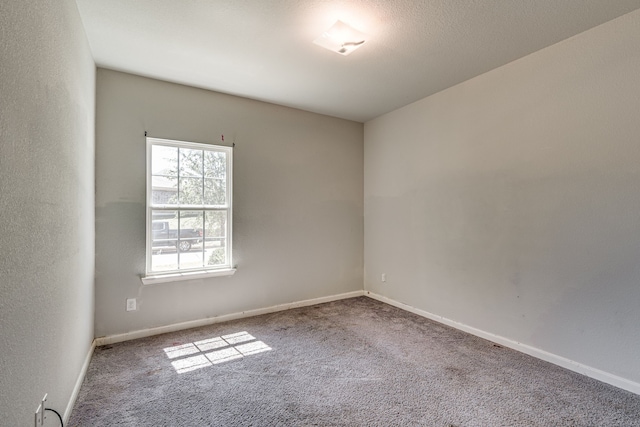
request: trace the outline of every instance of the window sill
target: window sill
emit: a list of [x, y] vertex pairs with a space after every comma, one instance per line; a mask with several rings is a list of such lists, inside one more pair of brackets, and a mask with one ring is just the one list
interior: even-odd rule
[[236, 270], [235, 268], [230, 268], [228, 269], [196, 271], [192, 272], [176, 273], [142, 276], [141, 280], [144, 285], [148, 285], [160, 283], [166, 283], [170, 282], [181, 281], [214, 277], [231, 276], [235, 274]]

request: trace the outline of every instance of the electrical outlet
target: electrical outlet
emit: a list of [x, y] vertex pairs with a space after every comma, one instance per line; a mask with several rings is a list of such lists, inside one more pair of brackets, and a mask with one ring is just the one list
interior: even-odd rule
[[45, 418], [45, 414], [46, 402], [48, 394], [45, 394], [40, 403], [35, 413], [35, 417], [34, 424], [35, 427], [40, 427], [44, 425]]
[[35, 417], [34, 424], [35, 427], [40, 427], [43, 423], [43, 416], [44, 410], [42, 409], [42, 405], [40, 404], [37, 409], [35, 413]]
[[136, 300], [135, 298], [131, 298], [126, 300], [126, 311], [135, 311], [137, 306], [136, 304]]
[[382, 282], [386, 282], [386, 273], [382, 273], [381, 276], [381, 280]]
[[43, 426], [46, 418], [46, 402], [48, 395], [46, 392], [43, 398], [40, 405], [41, 409], [41, 417], [40, 415], [41, 424], [39, 425]]

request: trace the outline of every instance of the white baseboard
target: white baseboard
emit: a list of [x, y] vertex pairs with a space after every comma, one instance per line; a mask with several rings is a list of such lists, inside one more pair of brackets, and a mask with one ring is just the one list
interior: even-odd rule
[[94, 350], [96, 346], [96, 340], [94, 340], [91, 345], [85, 359], [80, 372], [77, 379], [67, 406], [63, 415], [63, 421], [65, 425], [67, 425], [78, 396], [86, 375]]
[[101, 346], [150, 336], [208, 325], [233, 320], [282, 311], [295, 308], [362, 296], [364, 295], [364, 291], [360, 290], [341, 294], [288, 303], [268, 307], [223, 315], [214, 317], [190, 321], [125, 333], [112, 335], [96, 338], [95, 342], [97, 346]]
[[386, 297], [368, 291], [364, 291], [365, 296], [369, 297], [404, 310], [452, 327], [515, 350], [573, 371], [631, 392], [640, 395], [640, 383], [635, 382], [615, 375], [580, 363], [529, 345], [525, 344], [494, 334], [487, 332], [453, 320], [419, 309]]

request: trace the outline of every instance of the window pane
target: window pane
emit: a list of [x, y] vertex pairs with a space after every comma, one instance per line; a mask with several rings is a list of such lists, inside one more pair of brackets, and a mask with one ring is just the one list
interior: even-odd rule
[[152, 145], [152, 175], [177, 176], [177, 170], [178, 148], [159, 145]]
[[201, 205], [203, 202], [203, 178], [180, 178], [179, 200], [180, 204], [193, 205]]
[[177, 178], [162, 176], [152, 176], [152, 203], [156, 205], [172, 205], [178, 203], [178, 182]]
[[203, 211], [180, 211], [180, 233], [178, 242], [178, 250], [180, 254], [180, 269], [188, 269], [203, 267], [203, 251], [201, 243], [202, 239], [204, 218]]
[[151, 240], [152, 248], [151, 262], [153, 271], [163, 271], [176, 270], [178, 266], [178, 258], [176, 250], [177, 224], [177, 211], [162, 211], [152, 210]]
[[180, 148], [180, 177], [202, 177], [203, 173], [203, 150], [198, 150], [192, 149]]
[[225, 152], [213, 151], [205, 151], [204, 165], [204, 169], [205, 177], [211, 178], [224, 179], [226, 176], [226, 162], [227, 160]]
[[[148, 273], [159, 272], [178, 272], [184, 270], [199, 270], [205, 268], [224, 268], [232, 263], [230, 250], [231, 242], [230, 229], [231, 177], [226, 175], [230, 172], [232, 151], [226, 147], [147, 138], [149, 144], [150, 167], [147, 172], [151, 194], [149, 196], [149, 233], [148, 240], [149, 260]], [[169, 206], [172, 211], [162, 210], [164, 206]]]
[[205, 214], [205, 262], [207, 266], [223, 265], [227, 265], [227, 211], [207, 211]]
[[205, 178], [205, 191], [204, 196], [205, 194], [204, 204], [209, 205], [226, 206], [226, 180], [221, 179], [217, 179]]

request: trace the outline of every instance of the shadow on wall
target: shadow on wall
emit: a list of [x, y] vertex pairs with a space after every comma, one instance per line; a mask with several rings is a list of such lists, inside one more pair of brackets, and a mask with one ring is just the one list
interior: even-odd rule
[[[562, 188], [556, 201], [556, 211], [550, 213], [556, 233], [553, 237], [552, 253], [548, 254], [543, 270], [549, 283], [532, 284], [532, 288], [541, 287], [555, 293], [546, 302], [538, 322], [540, 326], [532, 331], [533, 345], [553, 352], [592, 367], [608, 370], [614, 374], [640, 382], [640, 360], [626, 349], [630, 343], [638, 343], [636, 326], [640, 320], [637, 309], [640, 304], [640, 289], [637, 284], [640, 279], [640, 226], [636, 207], [640, 205], [640, 196], [633, 178], [621, 171], [606, 171], [599, 173], [589, 171], [583, 175], [559, 182], [556, 186]], [[606, 366], [616, 366], [614, 371]]]
[[140, 275], [145, 274], [146, 264], [146, 203], [122, 202], [113, 202], [103, 206], [96, 207], [96, 280], [107, 276], [111, 283], [125, 278], [131, 280], [130, 273], [134, 272]]

